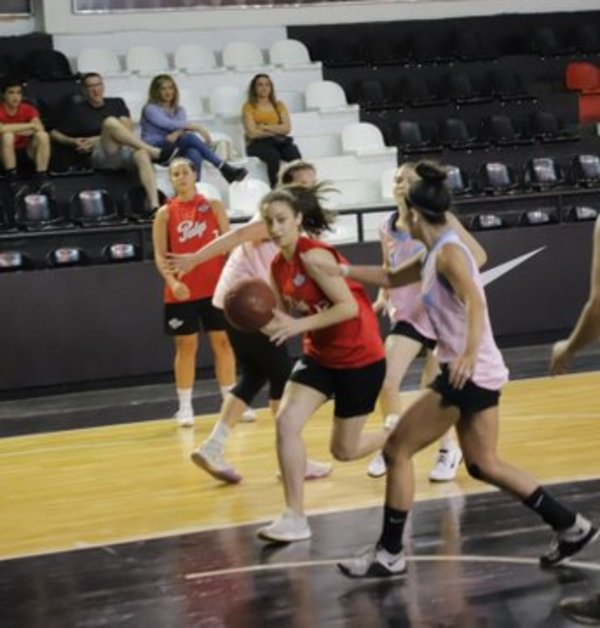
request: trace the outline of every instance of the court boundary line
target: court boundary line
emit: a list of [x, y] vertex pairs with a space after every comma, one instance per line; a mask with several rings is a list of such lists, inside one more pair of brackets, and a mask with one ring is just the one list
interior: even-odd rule
[[[432, 562], [496, 563], [532, 565], [545, 572], [552, 573], [563, 567], [573, 567], [589, 571], [600, 572], [600, 563], [576, 561], [569, 561], [550, 569], [542, 569], [539, 564], [539, 558], [527, 557], [464, 555], [420, 555], [416, 556], [406, 556], [407, 563]], [[194, 581], [231, 575], [269, 571], [327, 566], [334, 566], [346, 557], [334, 559], [313, 560], [252, 565], [202, 572], [194, 572], [184, 575], [184, 579]], [[377, 581], [383, 582], [387, 578], [350, 578], [350, 580]]]

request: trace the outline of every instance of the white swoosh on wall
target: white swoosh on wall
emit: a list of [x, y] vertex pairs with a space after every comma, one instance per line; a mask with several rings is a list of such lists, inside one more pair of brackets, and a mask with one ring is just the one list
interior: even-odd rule
[[483, 284], [485, 286], [491, 283], [506, 274], [532, 257], [538, 254], [548, 247], [546, 245], [518, 257], [510, 260], [481, 273]]

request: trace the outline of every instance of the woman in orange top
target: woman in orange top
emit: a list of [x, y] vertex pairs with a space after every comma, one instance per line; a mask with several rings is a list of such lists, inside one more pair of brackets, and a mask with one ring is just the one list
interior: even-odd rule
[[276, 99], [273, 83], [267, 74], [256, 74], [251, 81], [248, 90], [248, 98], [242, 109], [242, 117], [247, 144], [246, 151], [249, 156], [255, 156], [264, 161], [267, 167], [271, 187], [276, 187], [281, 160], [289, 162], [302, 157], [290, 134], [291, 126], [287, 108], [283, 102]]

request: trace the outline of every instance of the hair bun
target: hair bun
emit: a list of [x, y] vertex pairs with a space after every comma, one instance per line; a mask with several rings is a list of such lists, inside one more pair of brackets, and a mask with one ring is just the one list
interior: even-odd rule
[[446, 170], [437, 164], [430, 161], [421, 161], [416, 165], [415, 170], [416, 172], [423, 180], [431, 182], [442, 182], [447, 178], [447, 174]]

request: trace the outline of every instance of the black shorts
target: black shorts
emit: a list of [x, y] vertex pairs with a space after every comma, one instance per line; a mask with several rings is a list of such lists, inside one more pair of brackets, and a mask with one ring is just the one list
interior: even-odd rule
[[375, 407], [385, 376], [386, 364], [384, 359], [368, 365], [356, 368], [344, 368], [336, 369], [323, 366], [307, 356], [303, 356], [294, 364], [289, 380], [312, 388], [335, 400], [334, 415], [339, 418], [351, 418], [365, 415], [371, 413]]
[[429, 350], [433, 350], [436, 345], [436, 341], [423, 335], [410, 323], [406, 321], [397, 321], [392, 327], [389, 332], [390, 335], [401, 335], [415, 340]]
[[441, 405], [445, 407], [453, 406], [458, 407], [463, 415], [471, 415], [489, 408], [498, 406], [500, 394], [500, 390], [492, 390], [480, 387], [470, 380], [468, 380], [464, 387], [459, 390], [450, 385], [449, 378], [449, 368], [447, 364], [440, 365], [441, 372], [433, 381], [429, 386], [433, 390], [442, 396]]
[[223, 311], [213, 306], [211, 296], [200, 300], [177, 303], [166, 303], [164, 309], [164, 331], [168, 336], [188, 335], [199, 332], [201, 320], [202, 327], [205, 332], [216, 331], [224, 331], [226, 326]]

